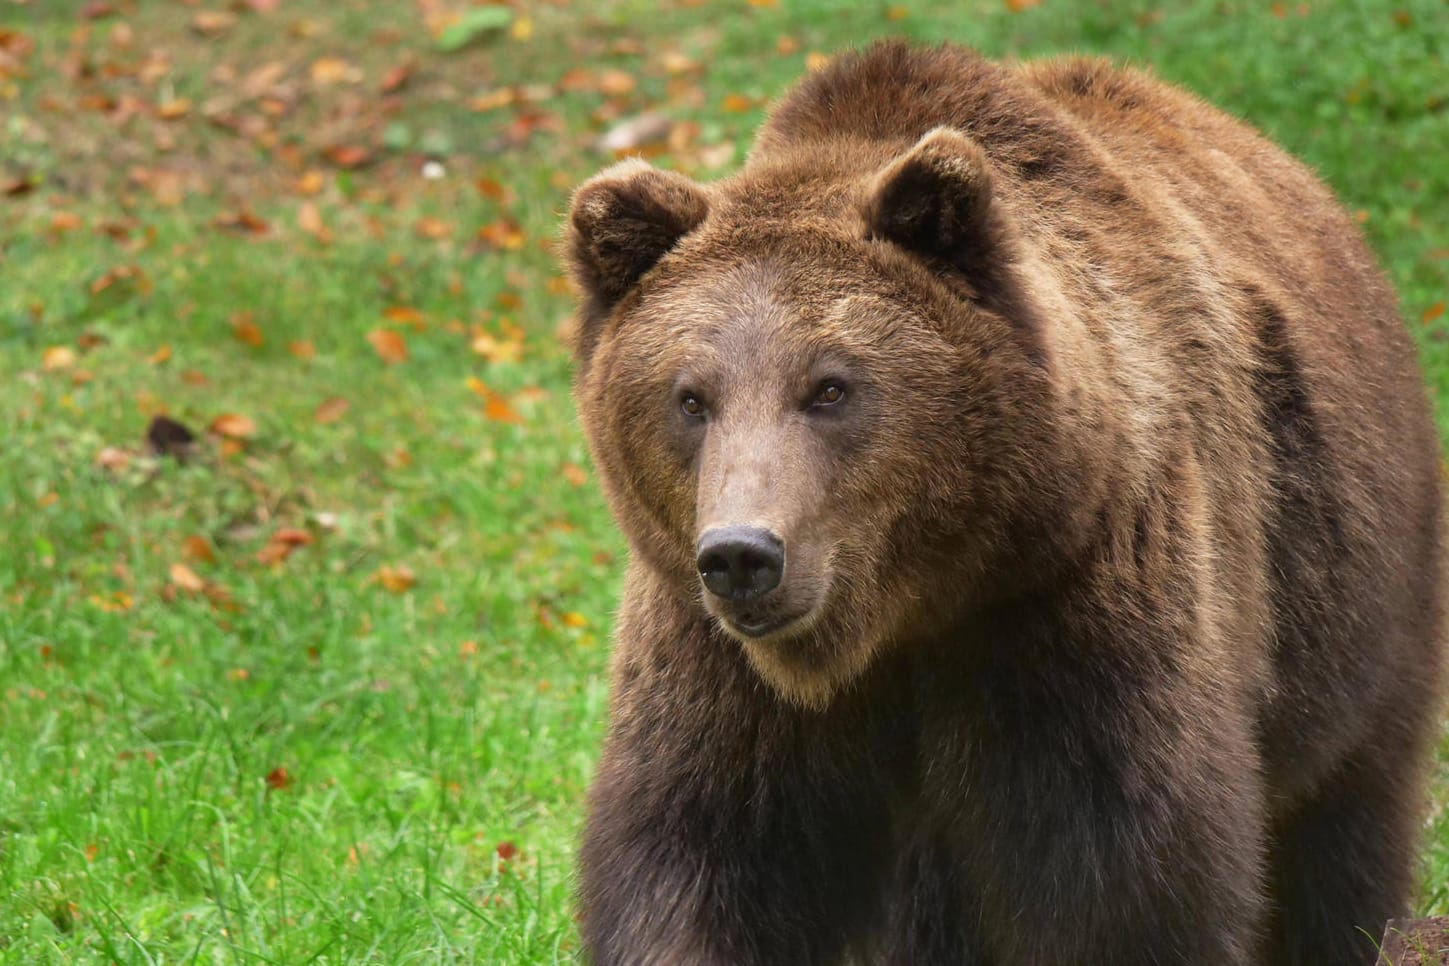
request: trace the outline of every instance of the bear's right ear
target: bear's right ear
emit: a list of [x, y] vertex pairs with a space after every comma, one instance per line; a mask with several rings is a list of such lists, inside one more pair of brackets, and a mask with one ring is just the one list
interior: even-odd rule
[[583, 184], [574, 194], [567, 228], [566, 249], [572, 276], [586, 299], [585, 317], [605, 315], [678, 240], [703, 222], [709, 209], [705, 193], [695, 182], [675, 172], [661, 171], [638, 159], [630, 159], [610, 167]]

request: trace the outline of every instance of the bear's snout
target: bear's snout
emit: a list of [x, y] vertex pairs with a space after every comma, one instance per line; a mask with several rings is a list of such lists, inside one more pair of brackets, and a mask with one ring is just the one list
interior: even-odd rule
[[784, 567], [784, 546], [778, 536], [766, 529], [743, 525], [732, 525], [707, 530], [697, 545], [697, 565], [702, 581], [711, 594], [723, 599], [736, 602], [754, 601], [776, 588], [780, 583]]

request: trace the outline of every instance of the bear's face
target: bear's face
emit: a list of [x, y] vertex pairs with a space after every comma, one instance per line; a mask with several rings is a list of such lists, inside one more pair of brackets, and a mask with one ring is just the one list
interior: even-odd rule
[[[821, 705], [906, 626], [918, 631], [964, 607], [962, 571], [983, 565], [1001, 507], [989, 506], [992, 481], [1010, 460], [1010, 409], [1023, 394], [1001, 391], [1013, 373], [1036, 369], [1034, 342], [981, 296], [990, 278], [946, 280], [912, 231], [898, 205], [914, 206], [928, 236], [959, 227], [967, 216], [923, 204], [919, 190], [893, 202], [904, 161], [872, 177], [834, 186], [828, 203], [773, 217], [764, 185], [706, 188], [634, 161], [609, 170], [581, 188], [575, 200], [570, 241], [574, 273], [586, 299], [580, 319], [579, 407], [611, 502], [637, 557], [678, 593], [698, 600], [779, 692], [802, 703]], [[936, 133], [969, 175], [980, 158], [960, 135]], [[934, 192], [931, 205], [950, 204], [950, 192]], [[777, 172], [774, 187], [792, 179]]]

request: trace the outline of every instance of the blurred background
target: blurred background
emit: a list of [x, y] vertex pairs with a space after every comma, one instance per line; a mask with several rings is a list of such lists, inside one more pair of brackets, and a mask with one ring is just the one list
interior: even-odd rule
[[[571, 186], [620, 155], [635, 153], [706, 180], [736, 169], [770, 100], [839, 51], [883, 35], [964, 42], [1001, 58], [1090, 51], [1145, 65], [1257, 125], [1324, 175], [1358, 219], [1396, 284], [1437, 402], [1449, 387], [1449, 3], [1015, 0], [841, 4], [771, 0], [479, 4], [453, 0], [0, 0], [0, 962], [554, 962], [574, 957], [570, 857], [605, 713], [607, 643], [624, 553], [602, 503], [569, 403], [568, 292], [551, 250]], [[1418, 906], [1449, 913], [1449, 773], [1439, 768]]]

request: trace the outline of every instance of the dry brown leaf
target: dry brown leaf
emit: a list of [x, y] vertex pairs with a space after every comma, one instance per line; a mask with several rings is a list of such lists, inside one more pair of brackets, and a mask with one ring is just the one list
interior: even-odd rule
[[628, 94], [635, 89], [637, 81], [633, 74], [617, 69], [609, 69], [599, 75], [597, 83], [599, 92], [609, 96], [620, 96]]
[[452, 234], [453, 228], [451, 224], [440, 219], [425, 216], [418, 219], [414, 226], [414, 230], [419, 238], [430, 240], [439, 240], [447, 238]]
[[572, 485], [576, 487], [581, 487], [587, 484], [588, 478], [587, 472], [580, 466], [571, 462], [566, 462], [562, 468], [562, 472], [565, 479]]
[[406, 61], [388, 70], [380, 79], [378, 87], [380, 92], [386, 94], [395, 92], [402, 88], [410, 79], [414, 69], [414, 64], [410, 61]]
[[194, 560], [210, 564], [215, 562], [215, 554], [209, 541], [201, 536], [193, 534], [186, 537], [183, 541], [182, 552], [185, 559]]
[[375, 329], [367, 333], [366, 338], [381, 359], [387, 364], [396, 364], [404, 362], [409, 357], [405, 341], [402, 335], [394, 330], [384, 329]]
[[292, 785], [292, 780], [286, 768], [282, 766], [278, 766], [267, 773], [265, 781], [268, 792], [284, 790]]
[[200, 11], [192, 17], [191, 25], [193, 30], [206, 37], [216, 37], [230, 30], [238, 22], [235, 14], [228, 11]]
[[314, 422], [321, 424], [329, 424], [340, 420], [350, 408], [350, 402], [342, 397], [332, 397], [319, 404], [314, 412]]
[[393, 305], [384, 309], [383, 316], [389, 320], [397, 323], [409, 325], [420, 329], [425, 323], [425, 315], [416, 308], [402, 305]]
[[521, 415], [509, 405], [505, 399], [495, 394], [485, 402], [484, 413], [485, 418], [499, 422], [521, 425], [524, 421]]
[[327, 244], [333, 240], [333, 234], [323, 221], [318, 207], [314, 202], [306, 201], [299, 206], [298, 213], [298, 224], [301, 229], [321, 243]]
[[373, 156], [371, 150], [365, 146], [344, 144], [330, 146], [324, 150], [324, 154], [333, 164], [346, 169], [356, 169], [369, 163]]
[[179, 562], [170, 565], [169, 576], [172, 583], [181, 590], [191, 593], [199, 593], [205, 590], [206, 582], [187, 565]]
[[394, 565], [383, 565], [377, 571], [375, 577], [379, 584], [391, 593], [403, 593], [415, 586], [417, 578], [411, 568], [404, 564]]
[[310, 360], [315, 357], [316, 352], [314, 344], [307, 340], [293, 340], [288, 343], [288, 352], [299, 359], [306, 360]]
[[164, 120], [177, 120], [185, 117], [189, 114], [193, 104], [189, 99], [181, 98], [169, 100], [157, 105], [155, 112], [158, 118]]
[[230, 320], [234, 338], [254, 348], [260, 348], [264, 343], [263, 333], [255, 323], [253, 313], [246, 311], [234, 313]]
[[355, 83], [363, 79], [363, 71], [355, 65], [341, 58], [333, 56], [323, 56], [313, 62], [310, 69], [310, 76], [313, 82], [321, 86], [327, 86], [340, 83]]
[[131, 458], [131, 453], [124, 449], [110, 446], [102, 448], [96, 455], [95, 460], [96, 465], [110, 472], [120, 472], [128, 468]]
[[147, 358], [148, 363], [152, 365], [161, 365], [167, 362], [171, 359], [172, 353], [171, 347], [167, 344], [162, 344], [151, 354]]
[[520, 360], [523, 346], [521, 341], [515, 340], [500, 340], [489, 334], [482, 334], [473, 338], [469, 344], [474, 353], [481, 356], [490, 362], [499, 363], [515, 363]]
[[243, 440], [251, 438], [255, 435], [257, 428], [256, 422], [247, 416], [231, 413], [227, 413], [218, 416], [210, 423], [208, 428], [211, 433], [233, 440]]
[[43, 371], [50, 372], [60, 371], [72, 368], [77, 360], [77, 355], [74, 349], [67, 346], [53, 346], [45, 349], [42, 354], [41, 366]]

